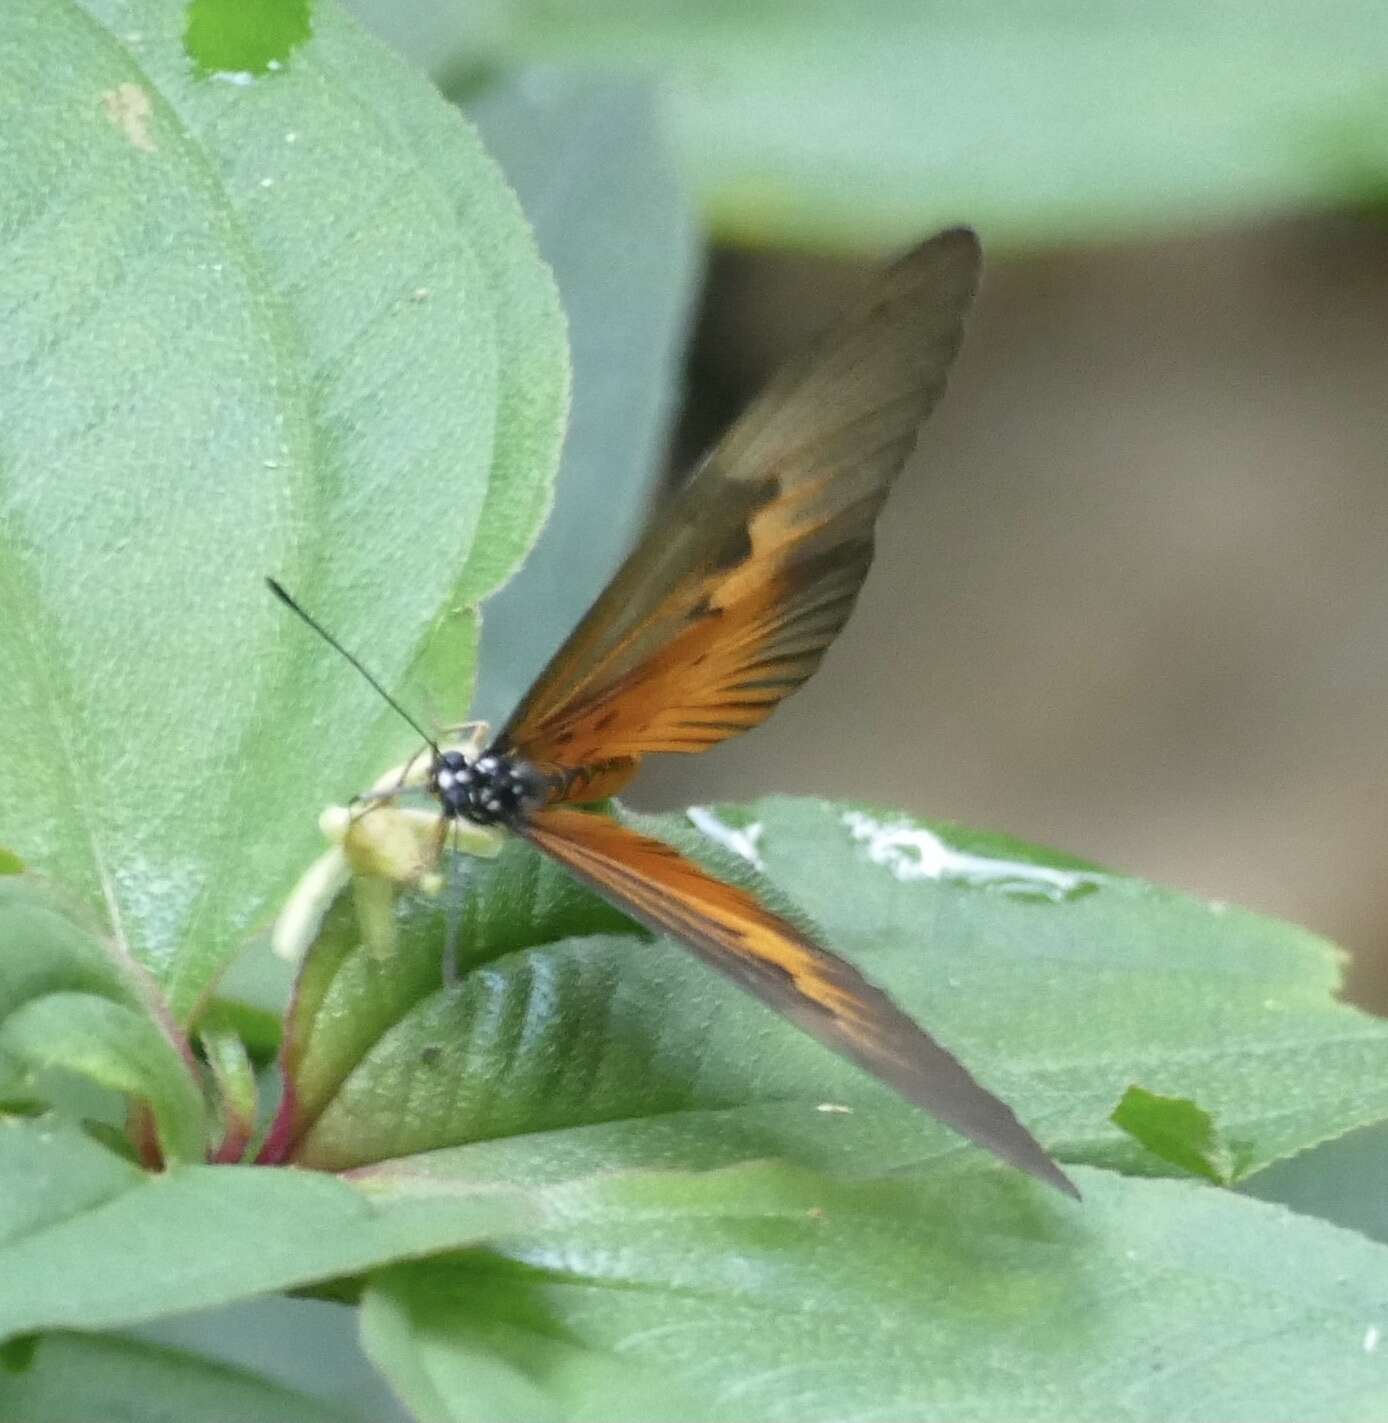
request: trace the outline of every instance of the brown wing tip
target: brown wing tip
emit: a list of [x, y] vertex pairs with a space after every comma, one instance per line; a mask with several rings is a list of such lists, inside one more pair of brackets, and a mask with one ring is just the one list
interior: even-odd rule
[[959, 225], [944, 229], [921, 241], [902, 255], [894, 265], [898, 270], [919, 266], [925, 268], [936, 266], [943, 260], [967, 271], [976, 278], [982, 259], [981, 243], [976, 231], [971, 227]]
[[933, 1100], [924, 1100], [911, 1093], [914, 1100], [966, 1137], [991, 1152], [1003, 1161], [1078, 1201], [1083, 1197], [1075, 1184], [1006, 1103], [978, 1084], [961, 1064], [951, 1057], [961, 1079], [967, 1082], [969, 1091], [962, 1101], [948, 1101], [932, 1094]]
[[1027, 1146], [1020, 1150], [994, 1147], [1007, 1161], [1043, 1183], [1051, 1186], [1077, 1201], [1083, 1200], [1080, 1190], [1049, 1154], [1026, 1132]]

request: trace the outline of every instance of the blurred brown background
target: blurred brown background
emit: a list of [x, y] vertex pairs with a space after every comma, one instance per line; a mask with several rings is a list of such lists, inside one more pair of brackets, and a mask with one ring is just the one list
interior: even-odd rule
[[[856, 616], [814, 680], [761, 731], [699, 759], [666, 758], [642, 777], [638, 801], [660, 807], [775, 790], [862, 797], [1064, 848], [1120, 870], [1297, 920], [1351, 950], [1350, 994], [1388, 1011], [1388, 921], [1385, 708], [1388, 704], [1388, 229], [1374, 221], [1345, 219], [1019, 260], [994, 256], [951, 390], [883, 517], [877, 562]], [[823, 322], [865, 270], [819, 260], [723, 253], [715, 258], [690, 372], [683, 455], [716, 433], [798, 337]]]

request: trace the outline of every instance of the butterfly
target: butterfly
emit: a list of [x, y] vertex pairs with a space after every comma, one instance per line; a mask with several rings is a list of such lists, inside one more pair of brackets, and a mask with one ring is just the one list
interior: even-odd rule
[[[622, 791], [648, 754], [694, 754], [759, 725], [812, 674], [851, 612], [872, 558], [875, 521], [925, 419], [940, 398], [977, 285], [981, 251], [973, 231], [956, 227], [929, 238], [879, 275], [860, 299], [773, 378], [658, 516], [490, 744], [478, 752], [429, 743], [425, 782], [447, 825], [461, 820], [513, 831], [639, 924], [677, 940], [703, 962], [972, 1141], [1050, 1185], [1077, 1197], [1074, 1185], [1009, 1108], [853, 966], [741, 888], [720, 880], [671, 846], [581, 807]], [[274, 591], [340, 650], [344, 650], [272, 580]]]

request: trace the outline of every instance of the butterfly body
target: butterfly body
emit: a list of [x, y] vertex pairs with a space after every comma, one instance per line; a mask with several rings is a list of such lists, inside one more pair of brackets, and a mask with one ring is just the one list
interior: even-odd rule
[[739, 886], [719, 880], [671, 846], [581, 808], [624, 789], [648, 753], [693, 754], [759, 725], [810, 676], [850, 614], [871, 561], [875, 520], [943, 387], [977, 283], [980, 249], [972, 231], [957, 228], [935, 235], [878, 276], [865, 296], [773, 380], [663, 510], [485, 751], [475, 757], [433, 745], [426, 783], [446, 820], [501, 826], [515, 832], [644, 927], [670, 937], [796, 1025], [1001, 1158], [1073, 1196], [1075, 1187], [1010, 1109], [855, 967]]
[[489, 750], [473, 759], [459, 749], [441, 749], [432, 755], [426, 786], [437, 800], [444, 816], [449, 819], [465, 819], [476, 825], [513, 826], [523, 814], [542, 805], [548, 800], [552, 788], [536, 768], [524, 760]]

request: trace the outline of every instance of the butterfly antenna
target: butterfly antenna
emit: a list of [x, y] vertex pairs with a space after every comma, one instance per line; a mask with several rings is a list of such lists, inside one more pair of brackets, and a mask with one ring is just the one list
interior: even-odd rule
[[267, 576], [266, 581], [270, 591], [311, 629], [346, 660], [409, 725], [417, 732], [436, 754], [440, 751], [437, 742], [362, 663], [358, 658], [343, 646], [339, 640], [301, 606], [276, 579]]

